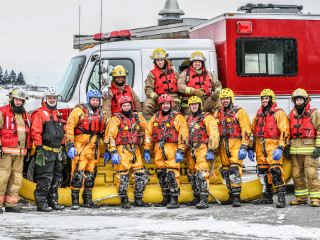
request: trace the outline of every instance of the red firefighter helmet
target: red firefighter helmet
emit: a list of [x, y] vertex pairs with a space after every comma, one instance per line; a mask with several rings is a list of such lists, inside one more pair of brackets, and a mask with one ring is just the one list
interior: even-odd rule
[[174, 106], [173, 101], [173, 99], [171, 95], [164, 93], [166, 94], [162, 94], [159, 98], [158, 102], [160, 106], [161, 109], [161, 104], [165, 102], [169, 102], [171, 103], [171, 107], [172, 107]]
[[131, 103], [132, 106], [132, 101], [131, 97], [127, 96], [122, 96], [119, 100], [119, 105], [121, 106], [123, 104], [128, 102]]

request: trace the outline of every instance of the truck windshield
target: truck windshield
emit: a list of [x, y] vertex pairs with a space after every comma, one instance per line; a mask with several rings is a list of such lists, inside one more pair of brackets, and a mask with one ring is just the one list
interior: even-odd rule
[[79, 79], [83, 68], [85, 63], [85, 56], [80, 56], [72, 59], [68, 67], [67, 68], [60, 85], [59, 88], [59, 94], [62, 98], [59, 100], [66, 102], [70, 100], [72, 96], [77, 85], [77, 83]]

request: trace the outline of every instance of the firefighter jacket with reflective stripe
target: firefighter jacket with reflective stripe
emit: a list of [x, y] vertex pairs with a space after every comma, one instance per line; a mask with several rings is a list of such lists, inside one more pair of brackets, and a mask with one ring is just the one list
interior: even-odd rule
[[[25, 111], [24, 113], [20, 114], [13, 113], [13, 112], [9, 104], [5, 106], [0, 108], [1, 115], [0, 120], [0, 136], [2, 148], [3, 152], [11, 153], [17, 155], [21, 155], [21, 149], [23, 149], [23, 155], [27, 152], [24, 150], [31, 147], [30, 127], [31, 121], [30, 122], [31, 116]], [[12, 148], [11, 150], [8, 148]]]
[[310, 105], [309, 102], [308, 102], [305, 108], [303, 115], [296, 115], [293, 109], [290, 113], [290, 118], [289, 116], [290, 122], [290, 130], [291, 138], [293, 139], [298, 137], [303, 138], [315, 138], [316, 134], [315, 129], [311, 121], [310, 117], [312, 113], [315, 109], [310, 109]]
[[[121, 91], [119, 90], [114, 82], [113, 80], [110, 88], [113, 94], [111, 109], [112, 110], [112, 114], [119, 112], [122, 112], [121, 107], [119, 103], [119, 99], [123, 96], [127, 96], [131, 98], [133, 101], [133, 98], [130, 86], [127, 84], [126, 83], [123, 91]], [[136, 111], [135, 105], [133, 103], [132, 106], [133, 111]]]
[[93, 135], [97, 135], [102, 136], [104, 133], [105, 128], [106, 120], [103, 113], [101, 108], [99, 107], [94, 113], [93, 110], [86, 104], [79, 104], [75, 107], [77, 108], [81, 108], [85, 114], [84, 118], [79, 117], [80, 120], [79, 120], [74, 132], [75, 135], [84, 134]]
[[[205, 93], [206, 96], [210, 96], [213, 90], [212, 87], [211, 79], [210, 78], [207, 70], [203, 66], [202, 73], [196, 73], [193, 68], [194, 67], [190, 66], [191, 67], [185, 70], [187, 73], [187, 80], [186, 85], [187, 87], [191, 87], [195, 89], [202, 89]], [[183, 95], [186, 96], [192, 96], [190, 95]]]
[[236, 116], [238, 112], [241, 108], [237, 107], [232, 107], [232, 109], [230, 110], [225, 111], [223, 107], [221, 108], [220, 108], [217, 114], [216, 118], [218, 125], [221, 137], [233, 138], [237, 138], [241, 139], [242, 137], [241, 132], [241, 128], [239, 122], [236, 117]]
[[194, 117], [193, 114], [188, 115], [186, 119], [188, 125], [189, 133], [189, 143], [208, 143], [209, 141], [209, 137], [207, 132], [206, 127], [204, 124], [204, 118], [210, 114], [208, 113], [203, 112]]
[[[311, 109], [313, 110], [310, 114], [310, 117], [308, 117], [314, 129], [315, 133], [315, 134], [314, 138], [306, 138], [300, 137], [303, 135], [299, 135], [301, 136], [296, 138], [292, 137], [290, 141], [290, 154], [309, 155], [311, 155], [314, 150], [315, 146], [320, 147], [320, 112], [316, 109]], [[291, 115], [297, 116], [298, 114], [296, 109], [293, 109], [290, 113], [289, 115], [290, 119], [290, 126], [294, 125], [291, 121]], [[304, 134], [308, 136], [309, 134], [310, 133], [301, 129], [303, 134], [304, 136]], [[300, 119], [299, 124], [304, 124], [301, 120]], [[295, 122], [298, 119], [294, 118], [293, 118]], [[310, 106], [308, 109], [310, 113], [310, 108]], [[309, 130], [309, 127], [305, 128]], [[292, 129], [291, 127], [291, 131], [293, 131]]]
[[[160, 142], [156, 139], [164, 140], [164, 144], [172, 142], [171, 143], [177, 142], [178, 143], [175, 147], [180, 149], [185, 150], [188, 137], [188, 128], [187, 124], [186, 119], [180, 112], [172, 112], [166, 116], [162, 116], [162, 110], [153, 116], [149, 121], [146, 128], [145, 137], [145, 149], [151, 149], [152, 142]], [[172, 147], [176, 144], [171, 144]], [[173, 136], [177, 134], [177, 137]]]
[[117, 136], [115, 140], [115, 144], [117, 145], [136, 144], [140, 144], [141, 142], [141, 133], [139, 116], [137, 113], [133, 112], [131, 118], [127, 118], [125, 115], [120, 112], [115, 114], [115, 116], [119, 119], [120, 123]]
[[32, 117], [31, 136], [35, 145], [35, 146], [44, 145], [53, 148], [60, 148], [63, 143], [64, 135], [64, 127], [66, 122], [62, 118], [62, 114], [57, 110], [51, 110], [47, 107], [45, 102], [43, 100], [41, 107], [32, 113]]
[[254, 135], [256, 139], [260, 137], [276, 139], [280, 138], [280, 132], [278, 128], [277, 123], [274, 116], [275, 113], [281, 109], [276, 108], [277, 104], [273, 102], [273, 104], [269, 110], [265, 112], [263, 112], [263, 105], [258, 111], [256, 117], [256, 127], [254, 131]]
[[155, 77], [154, 90], [156, 94], [160, 95], [166, 93], [175, 93], [178, 91], [177, 88], [177, 80], [173, 69], [171, 68], [169, 63], [167, 63], [167, 70], [165, 71], [161, 71], [155, 64], [155, 68], [151, 71], [154, 75]]
[[[109, 152], [111, 152], [115, 150], [117, 150], [116, 139], [118, 135], [120, 130], [121, 120], [115, 114], [110, 120], [107, 125], [105, 133], [104, 141], [107, 147]], [[143, 116], [141, 115], [137, 115], [139, 123], [139, 129], [141, 134], [145, 132], [146, 127], [147, 123]], [[129, 141], [126, 143], [123, 144], [126, 145], [130, 143], [130, 141]], [[133, 146], [131, 145], [130, 147], [132, 148]]]

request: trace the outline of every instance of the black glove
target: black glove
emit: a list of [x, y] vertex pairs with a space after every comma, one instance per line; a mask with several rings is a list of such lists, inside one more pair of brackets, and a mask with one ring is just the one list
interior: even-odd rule
[[319, 158], [320, 156], [320, 147], [315, 147], [314, 152], [313, 150], [312, 157], [315, 158]]
[[284, 156], [288, 159], [291, 159], [290, 152], [290, 147], [288, 144], [285, 148], [283, 154], [284, 152]]

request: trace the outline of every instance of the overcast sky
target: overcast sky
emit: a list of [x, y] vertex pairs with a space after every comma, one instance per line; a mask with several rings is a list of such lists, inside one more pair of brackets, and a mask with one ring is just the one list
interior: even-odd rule
[[[13, 69], [17, 74], [22, 71], [27, 82], [35, 84], [39, 80], [41, 85], [49, 86], [53, 82], [59, 82], [69, 61], [78, 51], [73, 49], [73, 35], [78, 34], [79, 24], [79, 6], [81, 6], [81, 34], [94, 34], [100, 31], [100, 0], [0, 0], [0, 65], [3, 70], [7, 69], [9, 73]], [[127, 29], [157, 25], [158, 13], [164, 6], [165, 0], [103, 0], [103, 18], [102, 31], [107, 32], [122, 29]], [[264, 2], [260, 0], [256, 1], [244, 0], [178, 0], [179, 6], [185, 13], [184, 18], [212, 18], [226, 12], [235, 12], [239, 6], [252, 2], [255, 3]], [[303, 13], [320, 14], [320, 0], [267, 0], [263, 3], [288, 4], [304, 5]]]

